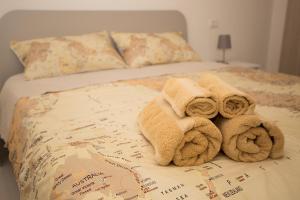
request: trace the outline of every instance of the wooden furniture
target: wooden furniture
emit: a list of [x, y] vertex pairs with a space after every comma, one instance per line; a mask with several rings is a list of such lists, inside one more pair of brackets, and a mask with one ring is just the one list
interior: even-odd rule
[[6, 162], [4, 161], [7, 160], [8, 152], [6, 148], [4, 146], [4, 141], [0, 139], [0, 166], [4, 164], [2, 163]]

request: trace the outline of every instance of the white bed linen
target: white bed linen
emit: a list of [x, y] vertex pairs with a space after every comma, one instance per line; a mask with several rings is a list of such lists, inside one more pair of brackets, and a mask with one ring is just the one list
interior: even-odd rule
[[163, 65], [157, 65], [149, 67], [130, 69], [126, 69], [108, 70], [95, 72], [76, 74], [64, 76], [26, 81], [23, 73], [12, 76], [5, 83], [0, 94], [0, 137], [6, 142], [8, 138], [9, 130], [14, 110], [14, 107], [18, 99], [22, 97], [39, 95], [46, 92], [57, 91], [80, 87], [98, 83], [104, 83], [121, 80], [126, 80], [130, 79], [171, 74], [189, 72], [196, 72], [228, 66], [220, 63], [210, 62], [185, 62], [183, 63], [178, 63]]

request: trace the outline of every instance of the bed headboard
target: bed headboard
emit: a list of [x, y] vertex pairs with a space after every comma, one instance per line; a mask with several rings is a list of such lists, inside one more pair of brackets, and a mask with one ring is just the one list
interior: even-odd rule
[[0, 90], [5, 82], [12, 75], [22, 72], [23, 68], [18, 60], [9, 47], [10, 40], [23, 40], [44, 37], [54, 36], [73, 35], [100, 31], [104, 30], [111, 31], [138, 32], [156, 32], [177, 31], [181, 31], [187, 40], [187, 25], [184, 17], [179, 11], [45, 11], [23, 10], [16, 10], [5, 14], [0, 20]]

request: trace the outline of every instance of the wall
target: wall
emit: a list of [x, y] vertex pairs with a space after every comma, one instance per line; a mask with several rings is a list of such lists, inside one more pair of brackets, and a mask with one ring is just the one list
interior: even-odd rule
[[273, 0], [272, 9], [271, 21], [270, 34], [268, 46], [268, 51], [266, 61], [266, 70], [276, 72], [279, 70], [280, 60], [284, 31], [286, 14], [288, 2], [288, 0]]
[[[216, 50], [217, 36], [221, 33], [230, 33], [232, 36], [232, 50], [228, 53], [232, 60], [246, 61], [265, 65], [267, 54], [268, 41], [270, 26], [272, 0], [180, 0], [83, 0], [0, 0], [0, 16], [11, 10], [20, 9], [39, 9], [62, 10], [70, 9], [75, 10], [156, 10], [173, 9], [181, 11], [185, 15], [188, 22], [189, 40], [192, 45], [201, 55], [204, 60], [217, 60], [220, 56], [220, 51]], [[209, 29], [209, 20], [217, 20], [219, 27], [215, 29]]]
[[286, 14], [285, 27], [282, 45], [282, 46], [279, 71], [285, 73], [287, 73], [300, 76], [300, 19], [300, 1], [298, 0], [289, 0], [288, 3]]

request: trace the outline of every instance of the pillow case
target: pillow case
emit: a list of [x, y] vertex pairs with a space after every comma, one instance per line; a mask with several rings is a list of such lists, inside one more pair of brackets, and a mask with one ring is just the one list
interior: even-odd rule
[[181, 33], [177, 32], [155, 33], [130, 33], [112, 32], [111, 35], [113, 39], [116, 44], [119, 51], [126, 62], [129, 66], [134, 68], [148, 65], [170, 63], [176, 62], [191, 61], [199, 61], [200, 59], [199, 55], [191, 48], [183, 38]]
[[53, 37], [21, 41], [12, 41], [10, 46], [11, 48], [25, 67], [25, 78], [29, 80], [46, 77], [50, 77], [83, 72], [117, 68], [124, 68], [126, 65], [120, 56], [114, 48], [108, 33], [104, 31], [104, 32], [93, 33], [75, 36]]

